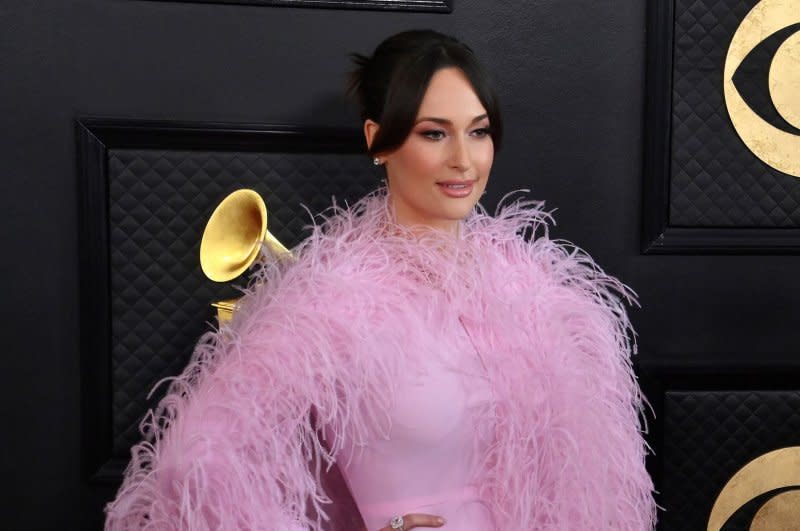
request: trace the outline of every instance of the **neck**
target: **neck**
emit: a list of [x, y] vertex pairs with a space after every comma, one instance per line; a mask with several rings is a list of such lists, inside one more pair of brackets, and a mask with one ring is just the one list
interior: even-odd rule
[[394, 222], [406, 228], [416, 235], [421, 236], [434, 231], [446, 234], [456, 238], [460, 236], [460, 228], [461, 224], [460, 220], [440, 219], [433, 220], [424, 218], [413, 212], [406, 211], [406, 209], [400, 208], [392, 201], [390, 195], [389, 202]]

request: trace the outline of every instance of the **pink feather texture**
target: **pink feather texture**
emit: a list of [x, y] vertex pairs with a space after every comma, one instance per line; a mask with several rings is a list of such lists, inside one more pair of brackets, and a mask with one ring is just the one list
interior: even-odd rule
[[489, 505], [499, 530], [653, 530], [656, 515], [651, 480], [643, 466], [647, 449], [641, 434], [643, 399], [629, 360], [635, 345], [624, 304], [636, 301], [630, 289], [604, 272], [582, 250], [547, 237], [549, 215], [538, 201], [504, 201], [492, 217], [478, 207], [462, 224], [459, 239], [433, 231], [422, 236], [394, 223], [385, 190], [379, 190], [350, 207], [332, 207], [312, 229], [312, 235], [293, 251], [298, 259], [290, 264], [271, 264], [258, 271], [232, 322], [201, 337], [186, 369], [171, 381], [167, 395], [140, 425], [145, 440], [135, 447], [117, 498], [107, 506], [106, 529], [211, 530], [255, 530], [324, 529], [330, 498], [320, 484], [321, 469], [390, 432], [392, 398], [398, 377], [462, 326], [481, 355], [491, 383], [493, 403], [481, 412], [495, 423], [495, 439], [480, 465], [480, 495]]

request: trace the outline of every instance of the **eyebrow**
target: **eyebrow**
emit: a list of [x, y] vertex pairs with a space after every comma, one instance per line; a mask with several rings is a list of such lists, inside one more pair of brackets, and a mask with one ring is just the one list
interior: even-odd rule
[[[452, 123], [449, 119], [434, 117], [422, 117], [415, 122], [415, 125], [424, 121], [430, 121], [444, 125], [452, 125]], [[475, 117], [471, 120], [470, 124], [473, 124], [489, 116], [485, 113]]]

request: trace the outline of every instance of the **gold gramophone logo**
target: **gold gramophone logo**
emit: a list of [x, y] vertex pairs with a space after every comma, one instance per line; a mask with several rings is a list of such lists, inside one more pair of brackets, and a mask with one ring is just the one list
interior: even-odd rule
[[734, 474], [721, 491], [712, 508], [707, 527], [707, 531], [719, 531], [735, 512], [750, 501], [762, 496], [766, 499], [756, 512], [750, 525], [750, 531], [788, 531], [800, 529], [800, 446], [779, 449], [762, 455], [749, 462]]
[[[292, 259], [292, 253], [274, 236], [267, 229], [267, 209], [264, 200], [256, 191], [249, 189], [239, 189], [226, 196], [214, 210], [203, 233], [200, 248], [200, 260], [201, 268], [208, 278], [216, 282], [224, 282], [235, 279], [260, 260], [271, 259]], [[237, 308], [237, 299], [228, 299], [212, 303], [217, 310], [219, 322], [225, 323], [231, 320]]]
[[743, 19], [731, 41], [725, 62], [723, 82], [725, 101], [730, 118], [736, 131], [749, 150], [765, 163], [781, 172], [800, 177], [800, 0], [761, 0]]

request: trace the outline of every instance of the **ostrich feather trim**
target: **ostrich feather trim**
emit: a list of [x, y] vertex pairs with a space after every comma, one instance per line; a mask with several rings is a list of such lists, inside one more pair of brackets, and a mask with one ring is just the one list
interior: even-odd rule
[[644, 465], [647, 449], [641, 434], [643, 400], [630, 363], [634, 342], [624, 304], [635, 301], [633, 293], [574, 246], [548, 238], [549, 215], [540, 203], [528, 200], [503, 201], [493, 217], [478, 207], [462, 224], [459, 239], [436, 231], [420, 233], [393, 223], [386, 190], [379, 190], [350, 207], [331, 207], [312, 228], [312, 235], [294, 250], [297, 260], [289, 265], [271, 264], [258, 271], [231, 323], [202, 336], [185, 371], [171, 380], [167, 394], [141, 424], [144, 441], [132, 448], [132, 457], [116, 499], [107, 506], [106, 529], [210, 530], [227, 529], [271, 530], [324, 529], [330, 498], [319, 478], [345, 447], [357, 447], [388, 433], [393, 382], [399, 371], [436, 348], [437, 340], [451, 331], [448, 317], [456, 314], [484, 358], [494, 397], [495, 440], [481, 465], [483, 481], [479, 488], [501, 530], [651, 530], [656, 522], [651, 482]]

